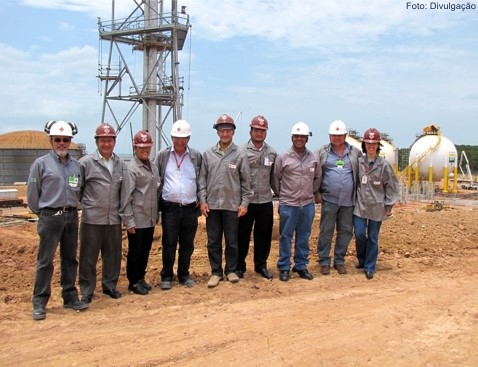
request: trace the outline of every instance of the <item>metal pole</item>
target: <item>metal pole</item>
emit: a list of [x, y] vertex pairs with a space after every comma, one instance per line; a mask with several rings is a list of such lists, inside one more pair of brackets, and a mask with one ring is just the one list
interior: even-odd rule
[[[158, 52], [157, 48], [153, 46], [149, 43], [145, 42], [144, 52], [143, 75], [144, 92], [147, 96], [148, 94], [155, 95], [157, 94], [158, 79], [157, 66], [157, 58]], [[149, 131], [153, 138], [153, 144], [151, 152], [151, 159], [156, 155], [157, 147], [157, 138], [155, 114], [157, 109], [157, 103], [155, 99], [151, 98], [143, 98], [143, 129]], [[158, 0], [146, 0], [144, 8], [144, 17], [145, 27], [149, 27], [158, 26], [159, 22], [158, 11]], [[154, 38], [154, 34], [150, 36]]]

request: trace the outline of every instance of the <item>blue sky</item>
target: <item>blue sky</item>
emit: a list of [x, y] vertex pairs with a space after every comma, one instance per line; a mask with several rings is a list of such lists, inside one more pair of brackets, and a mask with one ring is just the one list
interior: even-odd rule
[[[212, 125], [222, 112], [238, 117], [235, 143], [247, 142], [250, 119], [257, 114], [266, 115], [270, 124], [268, 142], [280, 152], [290, 148], [290, 128], [298, 121], [306, 121], [313, 133], [307, 146], [313, 150], [328, 141], [328, 125], [338, 118], [361, 134], [371, 126], [389, 134], [397, 148], [408, 148], [425, 126], [433, 123], [439, 125], [444, 136], [456, 144], [478, 145], [478, 1], [467, 2], [476, 9], [460, 10], [432, 9], [433, 4], [446, 5], [450, 3], [423, 2], [427, 9], [414, 9], [402, 0], [246, 0], [222, 0], [178, 1], [178, 6], [185, 5], [192, 25], [186, 45], [180, 55], [180, 72], [185, 80], [183, 117], [191, 123], [193, 132], [190, 145], [202, 151], [218, 140]], [[93, 131], [100, 122], [102, 106], [101, 88], [97, 80], [99, 44], [97, 17], [107, 20], [111, 18], [111, 0], [69, 0], [0, 0], [0, 109], [0, 133], [21, 130], [42, 130], [46, 121], [63, 119], [76, 122], [80, 130], [74, 141], [85, 143], [89, 152], [94, 150]], [[135, 7], [134, 0], [116, 0], [116, 18], [126, 17]], [[118, 153], [131, 153], [129, 131], [120, 132], [116, 149]], [[142, 54], [126, 52], [132, 56], [134, 65], [141, 64]], [[133, 120], [133, 130], [141, 130], [141, 116]]]

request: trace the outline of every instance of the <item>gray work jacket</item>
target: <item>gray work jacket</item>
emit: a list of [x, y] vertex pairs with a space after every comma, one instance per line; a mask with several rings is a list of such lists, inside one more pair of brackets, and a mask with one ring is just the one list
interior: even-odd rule
[[81, 171], [80, 199], [82, 203], [82, 214], [81, 218], [82, 222], [89, 224], [108, 225], [113, 225], [120, 224], [121, 220], [119, 215], [121, 187], [125, 165], [124, 161], [115, 154], [112, 155], [113, 165], [113, 173], [111, 174], [97, 150], [95, 152], [83, 157], [79, 160]]
[[250, 139], [247, 144], [243, 145], [242, 148], [245, 149], [248, 157], [251, 173], [251, 187], [253, 191], [253, 195], [250, 203], [260, 204], [270, 202], [272, 201], [272, 189], [276, 195], [278, 190], [272, 187], [273, 183], [273, 169], [277, 154], [276, 150], [265, 142], [262, 150], [258, 150], [253, 144]]
[[245, 151], [239, 148], [236, 144], [232, 143], [225, 155], [221, 153], [216, 145], [206, 150], [203, 154], [203, 159], [200, 176], [200, 187], [199, 196], [201, 204], [208, 204], [209, 209], [214, 210], [224, 210], [237, 211], [239, 206], [248, 207], [253, 194], [250, 183], [250, 169], [247, 155]]
[[366, 155], [358, 159], [357, 196], [354, 211], [354, 215], [376, 221], [382, 221], [385, 217], [385, 212], [390, 212], [399, 199], [399, 182], [393, 169], [389, 162], [377, 155], [374, 163], [370, 166], [366, 161]]
[[134, 227], [137, 228], [145, 228], [154, 227], [158, 218], [158, 191], [160, 184], [160, 179], [157, 168], [151, 160], [149, 167], [143, 163], [135, 156], [132, 160], [128, 162], [124, 171], [121, 192], [120, 216], [127, 229]]
[[27, 194], [27, 204], [34, 214], [39, 214], [41, 209], [48, 207], [52, 208], [67, 207], [78, 207], [79, 203], [78, 199], [80, 188], [81, 175], [79, 162], [69, 155], [67, 157], [67, 162], [64, 164], [52, 150], [50, 153], [36, 159], [31, 166], [28, 179]]

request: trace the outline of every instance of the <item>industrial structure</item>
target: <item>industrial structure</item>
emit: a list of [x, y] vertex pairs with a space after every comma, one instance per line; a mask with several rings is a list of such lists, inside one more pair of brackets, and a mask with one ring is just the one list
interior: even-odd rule
[[434, 191], [434, 182], [439, 181], [443, 179], [443, 193], [448, 192], [449, 186], [448, 180], [450, 176], [455, 178], [453, 185], [453, 192], [457, 193], [457, 184], [456, 180], [457, 174], [457, 151], [455, 145], [448, 139], [442, 135], [439, 125], [432, 124], [424, 127], [423, 132], [415, 141], [411, 147], [410, 152], [408, 166], [399, 173], [400, 177], [406, 178], [407, 187], [412, 193], [419, 194], [422, 192], [429, 192], [430, 196]]
[[388, 161], [392, 166], [396, 174], [398, 172], [399, 154], [399, 150], [394, 144], [391, 138], [388, 133], [382, 133], [381, 135], [382, 139], [381, 143], [382, 145], [380, 155]]
[[[0, 135], [0, 184], [9, 185], [16, 183], [27, 183], [29, 172], [31, 164], [39, 157], [44, 155], [50, 152], [52, 148], [49, 136], [43, 131], [26, 130], [22, 131], [11, 132]], [[85, 154], [85, 145], [72, 142], [69, 149], [69, 153], [75, 158], [78, 159]]]
[[[386, 132], [382, 134], [381, 149], [380, 155], [392, 165], [401, 182], [402, 201], [423, 199], [432, 200], [435, 194], [437, 182], [443, 181], [443, 193], [453, 192], [457, 194], [458, 186], [458, 167], [461, 171], [463, 177], [465, 176], [462, 166], [466, 163], [467, 177], [460, 180], [470, 182], [470, 184], [462, 184], [460, 188], [469, 189], [478, 189], [478, 183], [473, 182], [466, 155], [463, 151], [458, 165], [458, 156], [456, 147], [451, 141], [442, 135], [440, 127], [434, 123], [424, 127], [409, 149], [402, 149], [402, 158], [408, 161], [401, 164], [401, 172], [399, 168], [399, 151]], [[351, 129], [346, 139], [348, 143], [361, 149], [361, 138], [357, 132]]]
[[[465, 151], [463, 150], [460, 155], [459, 166], [462, 178], [457, 180], [459, 180], [461, 184], [461, 188], [465, 189], [474, 190], [478, 190], [478, 182], [475, 182], [472, 175], [468, 158]], [[465, 167], [465, 171], [463, 170], [463, 166]]]
[[[98, 17], [98, 25], [100, 44], [108, 43], [108, 52], [103, 54], [101, 44], [99, 54], [98, 77], [101, 83], [103, 92], [103, 105], [101, 121], [116, 124], [118, 134], [133, 119], [142, 119], [142, 126], [136, 129], [148, 130], [153, 137], [152, 155], [156, 153], [164, 143], [170, 146], [169, 135], [162, 131], [167, 121], [173, 122], [182, 118], [183, 92], [183, 79], [179, 74], [178, 51], [182, 51], [190, 25], [185, 5], [178, 10], [177, 0], [166, 1], [154, 0], [132, 1], [136, 7], [127, 18], [115, 19], [115, 1], [112, 0], [112, 16], [110, 21], [104, 21]], [[142, 53], [142, 71], [139, 76], [133, 75], [135, 71], [123, 47], [130, 51]], [[129, 108], [125, 108], [125, 102], [129, 102]], [[137, 111], [141, 105], [142, 111]], [[137, 116], [142, 112], [142, 118]]]

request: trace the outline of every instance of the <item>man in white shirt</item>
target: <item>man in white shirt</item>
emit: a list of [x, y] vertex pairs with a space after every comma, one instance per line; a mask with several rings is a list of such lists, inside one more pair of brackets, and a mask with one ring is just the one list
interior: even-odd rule
[[189, 147], [188, 143], [190, 139], [191, 131], [189, 123], [184, 120], [178, 120], [172, 125], [171, 136], [173, 146], [161, 150], [157, 155], [155, 160], [161, 179], [160, 192], [158, 196], [161, 214], [162, 236], [162, 264], [160, 289], [165, 290], [171, 289], [173, 285], [175, 256], [178, 249], [178, 260], [177, 275], [179, 283], [187, 287], [192, 287], [196, 284], [190, 277], [189, 269], [191, 257], [194, 250], [194, 241], [198, 225], [198, 217], [200, 213], [198, 203], [198, 182], [202, 161], [202, 156], [198, 151]]

